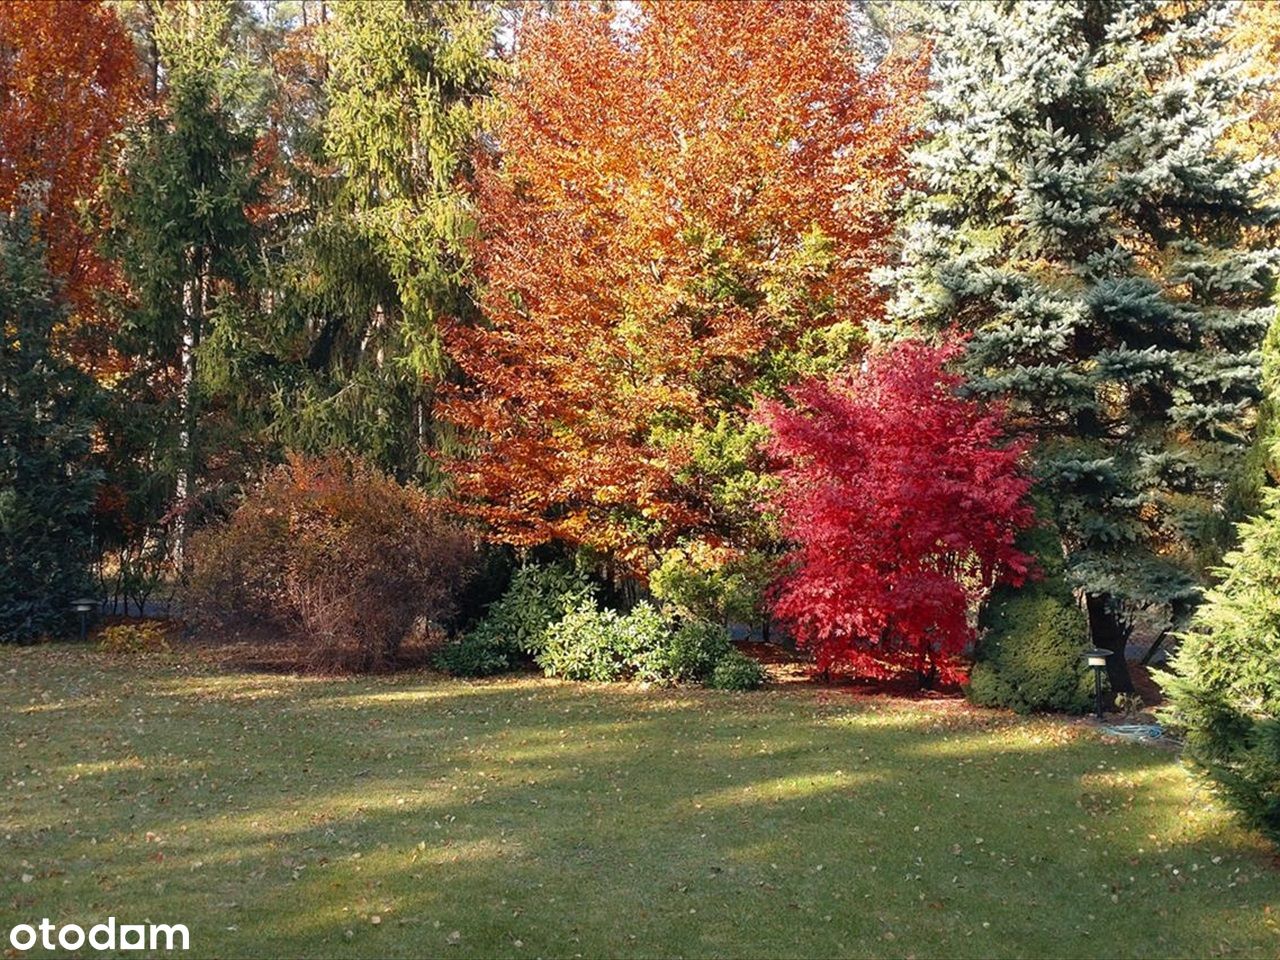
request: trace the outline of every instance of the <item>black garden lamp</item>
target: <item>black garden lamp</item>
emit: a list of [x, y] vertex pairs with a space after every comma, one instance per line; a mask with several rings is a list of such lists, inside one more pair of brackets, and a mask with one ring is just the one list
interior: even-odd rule
[[73, 601], [72, 608], [79, 614], [80, 638], [82, 642], [86, 639], [87, 629], [87, 621], [89, 613], [99, 606], [99, 601], [93, 598], [86, 598], [82, 597]]
[[1094, 677], [1096, 713], [1098, 719], [1102, 719], [1104, 715], [1103, 710], [1102, 676], [1107, 664], [1107, 657], [1112, 655], [1113, 651], [1096, 647], [1083, 652], [1082, 657], [1093, 671]]

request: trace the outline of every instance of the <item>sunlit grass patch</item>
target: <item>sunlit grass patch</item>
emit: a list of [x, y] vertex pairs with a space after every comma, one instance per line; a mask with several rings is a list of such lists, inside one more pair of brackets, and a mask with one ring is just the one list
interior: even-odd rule
[[181, 662], [122, 661], [72, 646], [0, 650], [0, 778], [0, 899], [6, 918], [87, 923], [101, 916], [189, 924], [194, 955], [245, 956], [666, 956], [1276, 956], [1280, 877], [1261, 841], [1242, 832], [1189, 780], [1171, 751], [1109, 741], [1066, 721], [970, 711], [953, 702], [849, 699], [799, 686], [750, 694], [567, 684], [527, 677], [467, 684], [423, 673], [353, 680], [234, 674]]

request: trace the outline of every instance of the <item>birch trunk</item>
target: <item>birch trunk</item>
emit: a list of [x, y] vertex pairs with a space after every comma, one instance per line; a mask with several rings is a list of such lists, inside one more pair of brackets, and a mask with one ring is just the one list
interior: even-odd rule
[[175, 490], [177, 514], [175, 518], [173, 556], [175, 566], [180, 574], [185, 574], [190, 563], [186, 548], [190, 530], [189, 507], [194, 493], [196, 465], [195, 434], [197, 413], [196, 392], [196, 354], [199, 346], [205, 303], [205, 287], [202, 258], [197, 258], [192, 277], [183, 284], [183, 324], [181, 354], [181, 373], [179, 459]]

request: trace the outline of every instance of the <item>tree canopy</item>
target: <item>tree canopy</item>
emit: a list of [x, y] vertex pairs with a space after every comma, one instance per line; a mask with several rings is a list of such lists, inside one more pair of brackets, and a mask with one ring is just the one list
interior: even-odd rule
[[[1277, 222], [1264, 185], [1269, 165], [1223, 149], [1220, 140], [1252, 89], [1239, 60], [1225, 54], [1234, 6], [1120, 0], [1106, 3], [960, 5], [952, 11], [936, 49], [932, 139], [918, 161], [895, 306], [900, 321], [940, 331], [955, 325], [972, 332], [965, 363], [976, 391], [1008, 398], [1015, 424], [1037, 435], [1036, 475], [1050, 501], [1068, 553], [1067, 578], [1087, 595], [1094, 640], [1122, 654], [1134, 608], [1172, 603], [1176, 615], [1191, 610], [1212, 561], [1230, 535], [1224, 493], [1237, 477], [1250, 441], [1259, 393], [1259, 345], [1274, 310], [1271, 304], [1277, 253], [1265, 232]], [[1130, 689], [1122, 655], [1111, 658], [1113, 686]]]
[[519, 38], [519, 70], [498, 92], [502, 114], [477, 177], [482, 324], [451, 324], [446, 342], [465, 380], [442, 404], [441, 413], [475, 438], [474, 449], [446, 462], [458, 499], [508, 542], [528, 546], [557, 538], [617, 556], [637, 570], [683, 539], [724, 539], [749, 522], [732, 503], [751, 466], [751, 447], [735, 444], [755, 391], [774, 392], [805, 369], [841, 364], [852, 352], [864, 321], [880, 314], [882, 295], [867, 278], [888, 260], [892, 215], [913, 133], [907, 108], [919, 79], [911, 63], [862, 64], [848, 42], [844, 11], [838, 4], [713, 3], [640, 5], [622, 25], [610, 8], [578, 4], [527, 26]]

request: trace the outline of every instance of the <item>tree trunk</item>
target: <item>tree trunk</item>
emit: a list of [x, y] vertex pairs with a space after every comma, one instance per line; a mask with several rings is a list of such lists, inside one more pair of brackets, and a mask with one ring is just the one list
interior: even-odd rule
[[186, 548], [189, 532], [189, 502], [194, 493], [196, 465], [195, 434], [197, 416], [196, 403], [196, 352], [199, 346], [205, 303], [205, 280], [203, 276], [203, 257], [196, 258], [194, 274], [184, 285], [183, 292], [185, 322], [182, 334], [181, 363], [181, 423], [179, 435], [179, 464], [175, 490], [178, 512], [175, 520], [173, 554], [175, 566], [179, 574], [186, 574], [189, 561]]
[[920, 688], [924, 690], [934, 690], [938, 680], [938, 668], [931, 649], [926, 649], [923, 655], [923, 663], [918, 665], [917, 672]]
[[1134, 693], [1134, 687], [1127, 664], [1125, 653], [1128, 637], [1128, 632], [1117, 615], [1109, 595], [1101, 594], [1091, 594], [1086, 597], [1086, 606], [1091, 640], [1096, 647], [1112, 651], [1112, 656], [1107, 658], [1107, 671], [1112, 693]]
[[143, 5], [146, 54], [145, 70], [152, 104], [157, 104], [159, 100], [160, 81], [159, 52], [155, 34], [156, 10], [154, 0], [147, 0]]

